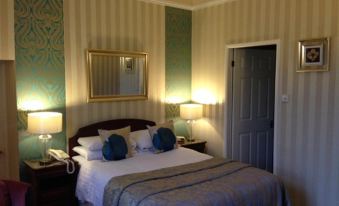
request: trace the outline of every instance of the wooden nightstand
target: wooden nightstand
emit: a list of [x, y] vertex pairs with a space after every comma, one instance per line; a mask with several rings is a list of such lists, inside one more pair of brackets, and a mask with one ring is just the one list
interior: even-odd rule
[[30, 204], [34, 206], [43, 205], [45, 206], [50, 205], [70, 206], [77, 205], [77, 200], [75, 196], [75, 189], [78, 171], [80, 170], [78, 164], [75, 164], [76, 168], [75, 172], [72, 174], [68, 174], [66, 170], [66, 164], [61, 162], [57, 161], [45, 166], [40, 165], [39, 161], [29, 160], [24, 161], [29, 181], [32, 185], [31, 190], [29, 194]]
[[188, 148], [194, 150], [198, 152], [205, 153], [206, 151], [205, 145], [207, 142], [203, 140], [195, 139], [195, 141], [193, 142], [184, 141], [186, 142], [180, 145], [183, 147]]

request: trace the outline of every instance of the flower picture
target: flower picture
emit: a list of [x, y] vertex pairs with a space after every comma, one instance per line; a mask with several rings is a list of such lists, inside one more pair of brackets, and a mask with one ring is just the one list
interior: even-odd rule
[[305, 40], [299, 42], [299, 63], [298, 67], [297, 72], [321, 71], [328, 71], [329, 59], [329, 41], [328, 37], [323, 39]]

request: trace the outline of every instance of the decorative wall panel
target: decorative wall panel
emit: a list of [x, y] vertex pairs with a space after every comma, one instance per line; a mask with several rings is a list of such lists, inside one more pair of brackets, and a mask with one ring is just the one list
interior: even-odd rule
[[[169, 7], [166, 7], [166, 22], [165, 20], [166, 28], [166, 98], [170, 103], [172, 99], [177, 100], [179, 103], [191, 101], [191, 44], [192, 12], [187, 10], [178, 9]], [[166, 114], [166, 116], [171, 116], [171, 114]]]
[[[37, 145], [37, 136], [30, 136], [23, 132], [26, 128], [26, 113], [35, 110], [47, 110], [61, 112], [65, 115], [65, 76], [64, 59], [63, 0], [15, 0], [15, 47], [16, 51], [17, 103], [19, 111], [18, 116], [18, 129], [22, 135], [19, 144], [20, 156], [21, 160], [28, 159], [39, 158], [39, 149]], [[64, 124], [63, 132], [53, 135], [53, 140], [52, 147], [56, 148], [65, 149], [66, 145], [65, 136], [65, 128], [66, 124]]]
[[[339, 113], [339, 62], [338, 58], [339, 46], [339, 2], [335, 0], [238, 0], [211, 7], [193, 11], [192, 64], [192, 91], [193, 99], [204, 101], [209, 98], [212, 103], [205, 109], [206, 121], [201, 121], [198, 128], [208, 142], [208, 150], [221, 157], [225, 141], [225, 121], [224, 117], [225, 93], [226, 76], [225, 67], [228, 63], [225, 59], [225, 51], [226, 45], [240, 43], [279, 39], [281, 48], [278, 76], [279, 94], [288, 94], [290, 98], [288, 104], [278, 104], [279, 123], [277, 132], [275, 154], [275, 173], [281, 177], [286, 184], [293, 199], [293, 205], [339, 205], [339, 166], [338, 162], [339, 150], [339, 129], [338, 125]], [[296, 73], [297, 59], [297, 44], [299, 40], [316, 38], [321, 37], [331, 37], [331, 57], [330, 72]]]
[[165, 20], [166, 30], [165, 28], [166, 46], [165, 50], [166, 56], [166, 106], [165, 108], [166, 118], [175, 120], [175, 127], [177, 135], [187, 136], [186, 124], [179, 120], [179, 104], [181, 103], [190, 102], [191, 98], [191, 54], [192, 20], [192, 12], [187, 10], [173, 8], [171, 7], [166, 7], [165, 10], [166, 15]]

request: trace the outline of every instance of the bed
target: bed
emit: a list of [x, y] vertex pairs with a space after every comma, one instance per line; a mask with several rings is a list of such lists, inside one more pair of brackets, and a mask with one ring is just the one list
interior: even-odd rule
[[80, 128], [74, 137], [69, 139], [69, 153], [80, 165], [76, 191], [76, 195], [80, 202], [93, 205], [198, 205], [290, 205], [284, 186], [279, 178], [265, 171], [253, 167], [249, 165], [227, 159], [217, 158], [182, 147], [158, 154], [154, 154], [146, 151], [137, 153], [133, 157], [118, 161], [112, 161], [106, 162], [99, 160], [88, 161], [75, 153], [72, 148], [79, 145], [77, 141], [79, 137], [86, 137], [98, 135], [98, 129], [111, 130], [131, 126], [131, 131], [146, 129], [147, 125], [154, 126], [156, 124], [152, 121], [137, 119], [118, 119], [96, 123]]

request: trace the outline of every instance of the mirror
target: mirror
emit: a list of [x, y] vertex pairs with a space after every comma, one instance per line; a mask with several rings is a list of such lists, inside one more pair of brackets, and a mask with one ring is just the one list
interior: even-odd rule
[[147, 99], [147, 53], [139, 52], [108, 51], [106, 50], [87, 50], [88, 78], [89, 76], [89, 89], [88, 102], [109, 101], [136, 100]]

